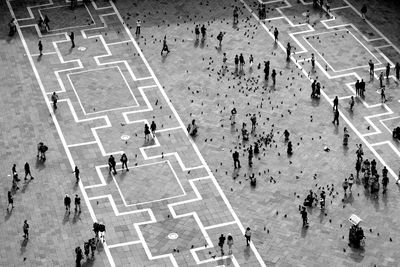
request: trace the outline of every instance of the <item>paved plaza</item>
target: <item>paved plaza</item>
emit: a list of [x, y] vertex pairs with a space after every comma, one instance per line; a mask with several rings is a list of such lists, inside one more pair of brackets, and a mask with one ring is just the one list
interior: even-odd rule
[[[82, 259], [83, 266], [400, 266], [400, 188], [397, 182], [400, 168], [400, 142], [392, 137], [392, 130], [400, 125], [400, 87], [394, 66], [400, 61], [399, 4], [392, 1], [382, 4], [377, 0], [369, 1], [366, 21], [361, 16], [362, 0], [328, 0], [329, 6], [314, 7], [312, 0], [265, 0], [87, 1], [78, 1], [75, 8], [66, 0], [0, 0], [0, 20], [2, 27], [0, 39], [0, 73], [1, 181], [0, 208], [4, 219], [0, 220], [0, 266], [75, 266], [75, 249], [94, 236], [93, 222], [101, 222], [106, 226], [105, 238], [98, 245], [93, 257]], [[357, 144], [363, 144], [364, 159], [375, 160], [380, 176], [384, 165], [389, 170], [388, 192], [375, 195], [357, 177], [351, 193], [345, 194], [341, 183], [355, 171]], [[299, 207], [311, 189], [316, 193], [327, 192], [325, 210], [318, 207], [307, 208], [309, 227], [303, 227]], [[360, 249], [348, 246], [351, 214], [361, 217], [366, 246]], [[14, 208], [9, 211], [7, 195], [13, 180], [13, 163], [21, 179], [18, 190], [12, 190]], [[232, 254], [225, 241], [223, 254], [219, 245], [220, 234], [233, 236]], [[311, 98], [311, 84], [316, 79], [321, 85], [321, 98]], [[365, 97], [356, 96], [355, 82], [362, 79], [366, 82]], [[48, 147], [45, 162], [37, 157], [37, 145], [41, 141]], [[332, 124], [333, 117], [332, 106], [338, 96], [339, 125]], [[261, 146], [249, 165], [248, 151], [257, 141]], [[243, 69], [235, 69], [234, 56], [243, 54], [245, 61]], [[198, 126], [198, 134], [192, 137], [186, 129], [193, 119]], [[66, 212], [63, 200], [66, 193], [72, 198], [72, 213]], [[75, 194], [82, 198], [82, 212], [73, 211]], [[383, 71], [386, 102], [382, 102], [379, 75]], [[16, 33], [8, 37], [10, 18], [16, 18]], [[293, 153], [287, 154], [288, 143], [284, 137], [284, 130], [289, 130]], [[206, 27], [205, 37], [196, 38], [195, 25]], [[24, 165], [28, 161], [34, 178], [25, 180]], [[232, 154], [239, 151], [241, 168], [234, 168]], [[117, 162], [115, 173], [109, 170], [108, 160], [112, 154]], [[37, 22], [47, 16], [50, 20], [48, 29], [41, 29]], [[145, 126], [155, 122], [157, 128], [145, 138]], [[129, 171], [123, 168], [120, 159], [123, 153], [127, 154]], [[24, 219], [29, 223], [29, 239], [23, 236]], [[250, 133], [248, 141], [242, 138], [242, 122]], [[349, 131], [348, 146], [343, 145], [344, 127]], [[246, 245], [245, 231], [251, 227], [251, 243]], [[270, 61], [270, 74], [265, 78], [264, 63]], [[231, 111], [237, 109], [236, 124], [231, 123]], [[53, 107], [52, 93], [58, 94], [57, 109]], [[257, 119], [255, 130], [250, 132], [252, 115]], [[141, 34], [135, 34], [137, 20], [141, 20]], [[265, 4], [265, 16], [260, 17], [259, 4]], [[80, 181], [76, 182], [74, 166], [80, 169]], [[233, 22], [233, 11], [237, 6], [238, 22]], [[162, 52], [164, 37], [170, 52]], [[288, 60], [286, 55], [288, 42], [292, 46]], [[273, 135], [269, 143], [263, 141], [271, 131]], [[216, 37], [221, 31], [223, 35], [221, 46]], [[369, 60], [376, 68], [370, 76]], [[349, 103], [352, 96], [356, 99], [352, 110]], [[271, 77], [272, 70], [276, 71], [276, 84]], [[41, 55], [38, 45], [39, 39], [44, 47]], [[252, 177], [258, 179], [255, 186], [250, 184]], [[274, 41], [275, 27], [280, 33]], [[387, 63], [391, 71], [386, 79]], [[75, 36], [72, 48], [71, 31]], [[255, 60], [250, 66], [250, 54]], [[223, 63], [224, 52], [228, 62]]]

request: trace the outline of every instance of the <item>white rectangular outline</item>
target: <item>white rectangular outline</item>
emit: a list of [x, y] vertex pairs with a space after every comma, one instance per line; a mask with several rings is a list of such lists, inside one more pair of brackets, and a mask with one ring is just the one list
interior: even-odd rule
[[[155, 200], [143, 202], [132, 204], [127, 204], [124, 196], [117, 182], [113, 173], [111, 173], [114, 182], [122, 198], [123, 202], [126, 207], [141, 205], [158, 202], [171, 199], [182, 197], [187, 195], [187, 194], [182, 185], [178, 177], [169, 160], [165, 160], [163, 161], [157, 162], [139, 165], [137, 166], [129, 167], [130, 169], [139, 168], [145, 166], [160, 164], [167, 163], [171, 170], [181, 189], [183, 193], [184, 194], [173, 196], [174, 197], [163, 198]], [[123, 169], [118, 169], [118, 171], [122, 170]]]
[[325, 58], [325, 57], [321, 55], [319, 51], [306, 39], [306, 37], [315, 36], [332, 33], [343, 31], [348, 31], [355, 40], [364, 47], [364, 48], [378, 63], [376, 64], [382, 64], [380, 60], [371, 52], [371, 50], [366, 47], [349, 29], [341, 29], [339, 30], [329, 31], [325, 32], [312, 34], [308, 35], [303, 35], [302, 37], [305, 42], [314, 50], [329, 67], [333, 72], [337, 73], [339, 72], [343, 72], [356, 69], [368, 67], [370, 65], [365, 65], [361, 66], [353, 67], [347, 69], [335, 70], [328, 62]]
[[[110, 66], [112, 67], [99, 68], [82, 71], [69, 73], [66, 74], [71, 86], [74, 91], [82, 110], [85, 115], [95, 114], [113, 111], [118, 110], [126, 109], [130, 108], [139, 107], [139, 103], [134, 95], [130, 86], [121, 70], [119, 66]], [[117, 68], [129, 90], [133, 98], [136, 103], [136, 105], [126, 106], [127, 107], [114, 108], [110, 109], [87, 113], [82, 104], [79, 96], [72, 81], [70, 77], [72, 75], [79, 74], [87, 72], [91, 72], [100, 70], [109, 69], [114, 69], [112, 68]]]
[[[80, 25], [82, 26], [77, 26], [53, 29], [49, 30], [49, 32], [55, 32], [64, 30], [68, 29], [72, 29], [79, 28], [87, 27], [89, 25]], [[42, 14], [41, 10], [51, 9], [63, 7], [69, 7], [69, 5], [59, 5], [61, 6], [56, 6], [44, 8], [38, 8], [38, 12], [41, 18], [44, 19]], [[84, 5], [85, 7], [93, 23], [94, 24], [90, 24], [90, 26], [92, 25], [96, 25], [95, 21], [90, 11], [86, 5], [85, 3]]]

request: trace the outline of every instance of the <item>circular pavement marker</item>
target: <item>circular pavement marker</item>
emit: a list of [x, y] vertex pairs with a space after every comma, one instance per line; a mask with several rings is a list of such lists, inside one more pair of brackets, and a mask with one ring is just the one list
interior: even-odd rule
[[130, 139], [130, 136], [125, 134], [121, 136], [121, 140], [126, 141]]
[[88, 48], [81, 46], [77, 48], [79, 49], [77, 50], [82, 51], [84, 51]]
[[177, 239], [178, 238], [178, 234], [176, 233], [170, 233], [168, 236], [169, 239]]

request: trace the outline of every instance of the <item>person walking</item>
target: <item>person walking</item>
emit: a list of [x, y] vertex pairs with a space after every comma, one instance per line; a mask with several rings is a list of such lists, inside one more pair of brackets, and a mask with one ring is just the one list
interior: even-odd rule
[[89, 259], [90, 247], [90, 240], [86, 241], [88, 242], [84, 242], [84, 253], [87, 260]]
[[26, 162], [24, 166], [25, 173], [25, 177], [24, 180], [27, 180], [27, 176], [29, 175], [31, 180], [35, 178], [31, 175], [30, 166], [28, 162]]
[[367, 8], [366, 4], [363, 4], [362, 8], [361, 9], [361, 15], [363, 20], [367, 19], [366, 18]]
[[355, 104], [355, 101], [353, 96], [352, 95], [349, 103], [350, 109], [350, 111], [354, 111], [353, 110]]
[[254, 133], [256, 129], [257, 120], [256, 115], [257, 114], [253, 114], [250, 119], [251, 123], [251, 132]]
[[136, 22], [136, 29], [135, 34], [138, 38], [140, 36], [141, 32], [141, 21], [139, 18]]
[[303, 206], [300, 212], [301, 216], [302, 216], [303, 228], [308, 227], [308, 214], [305, 207]]
[[315, 57], [313, 52], [311, 55], [311, 61], [312, 69], [316, 68], [315, 67]]
[[121, 156], [120, 160], [122, 164], [122, 169], [123, 171], [126, 166], [126, 170], [128, 173], [129, 169], [127, 165], [128, 159], [125, 153], [124, 152]]
[[89, 241], [90, 246], [92, 254], [91, 252], [91, 258], [93, 261], [95, 254], [95, 252], [97, 247], [97, 243], [95, 238], [91, 238]]
[[234, 163], [234, 167], [235, 169], [237, 168], [241, 168], [239, 157], [239, 155], [238, 151], [235, 151], [232, 155]]
[[51, 100], [53, 103], [53, 107], [55, 111], [57, 108], [57, 103], [59, 98], [57, 94], [55, 93], [57, 92], [53, 92], [52, 97], [51, 95]]
[[338, 109], [338, 105], [339, 99], [338, 101], [338, 96], [336, 96], [333, 101], [333, 111], [337, 110]]
[[223, 60], [222, 69], [227, 69], [227, 57], [225, 51], [223, 54], [223, 58], [222, 62]]
[[144, 129], [145, 141], [149, 141], [150, 130], [148, 124], [145, 124]]
[[155, 132], [157, 128], [156, 124], [153, 120], [150, 126], [151, 133], [153, 138], [155, 138]]
[[247, 227], [246, 232], [245, 230], [246, 245], [249, 246], [251, 241], [251, 231], [250, 227]]
[[383, 87], [384, 85], [383, 83], [384, 79], [384, 75], [382, 70], [379, 76], [380, 87]]
[[116, 166], [116, 162], [114, 157], [112, 156], [114, 155], [110, 155], [109, 160], [108, 158], [109, 172], [113, 171], [114, 176], [116, 173], [117, 175], [117, 172], [115, 168]]
[[349, 186], [349, 184], [347, 178], [345, 178], [344, 183], [343, 181], [342, 185], [344, 192], [345, 197], [347, 194], [347, 190]]
[[73, 172], [74, 174], [75, 172], [76, 183], [78, 183], [80, 178], [80, 171], [78, 167], [79, 166], [75, 166], [75, 168]]
[[267, 61], [263, 63], [265, 64], [264, 68], [265, 80], [268, 80], [269, 76], [270, 65], [270, 61]]
[[235, 67], [235, 72], [237, 72], [238, 71], [239, 59], [238, 55], [235, 55], [234, 61]]
[[25, 220], [23, 226], [23, 230], [24, 236], [22, 236], [26, 239], [29, 239], [29, 225], [27, 221], [28, 220]]
[[234, 241], [233, 243], [233, 238], [231, 234], [229, 232], [227, 236], [228, 253], [228, 254], [232, 254], [232, 248]]
[[386, 79], [389, 80], [390, 71], [391, 65], [390, 67], [390, 63], [387, 63], [386, 70]]
[[384, 103], [388, 100], [386, 100], [385, 91], [385, 86], [381, 87], [381, 102]]
[[163, 41], [163, 47], [162, 45], [161, 55], [163, 55], [163, 52], [165, 51], [167, 52], [167, 56], [168, 55], [170, 51], [168, 47], [166, 39], [166, 35], [165, 34]]
[[81, 199], [78, 195], [77, 193], [75, 196], [74, 202], [75, 206], [75, 212], [79, 211], [80, 214], [81, 212]]
[[288, 62], [290, 60], [291, 48], [291, 46], [289, 42], [288, 43], [286, 49], [287, 56], [286, 59]]
[[223, 245], [224, 247], [225, 239], [226, 239], [224, 235], [222, 233], [221, 236], [219, 238], [218, 246], [220, 247], [221, 251], [221, 256], [225, 255], [224, 254]]
[[278, 31], [277, 27], [275, 27], [274, 32], [274, 42], [276, 43], [278, 40], [279, 31]]
[[354, 183], [354, 178], [353, 174], [350, 174], [349, 178], [348, 179], [349, 192], [352, 192], [352, 187]]
[[76, 258], [76, 267], [81, 267], [81, 262], [83, 258], [83, 254], [81, 249], [79, 246], [75, 248]]
[[64, 207], [65, 205], [66, 212], [70, 213], [70, 209], [71, 199], [67, 193], [64, 198]]
[[396, 78], [399, 82], [400, 78], [400, 64], [397, 62], [395, 66], [395, 72]]
[[235, 6], [233, 12], [233, 22], [234, 24], [238, 23], [238, 10], [237, 6]]
[[43, 21], [46, 29], [48, 31], [50, 31], [50, 26], [49, 25], [50, 21], [47, 15], [45, 15], [45, 17]]
[[43, 46], [41, 40], [39, 40], [38, 45], [39, 52], [39, 56], [42, 56], [43, 54], [42, 50], [43, 52]]
[[348, 141], [349, 137], [350, 136], [348, 132], [347, 127], [344, 127], [343, 143], [343, 146], [347, 146], [348, 145]]
[[368, 65], [369, 63], [369, 69], [370, 67], [369, 72], [370, 76], [372, 77], [374, 74], [374, 64], [370, 58]]
[[[8, 191], [8, 199], [7, 212], [12, 211], [14, 207], [13, 202], [14, 204], [12, 193], [11, 191]], [[11, 205], [11, 209], [9, 210], [10, 205]]]
[[250, 54], [249, 61], [249, 67], [252, 68], [254, 60], [253, 56], [251, 55]]
[[339, 124], [339, 111], [337, 108], [334, 112], [334, 121], [333, 119], [332, 123], [335, 124], [335, 121], [338, 126]]
[[71, 48], [75, 48], [75, 44], [74, 40], [75, 36], [74, 38], [74, 32], [71, 32], [69, 36], [71, 41]]

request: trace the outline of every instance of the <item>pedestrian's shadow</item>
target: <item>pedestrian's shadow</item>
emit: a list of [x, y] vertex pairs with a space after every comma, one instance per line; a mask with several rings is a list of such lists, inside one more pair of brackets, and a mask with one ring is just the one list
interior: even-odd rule
[[385, 208], [387, 208], [388, 198], [388, 193], [387, 190], [385, 194], [382, 194], [382, 200], [384, 204]]
[[42, 59], [42, 55], [39, 55], [37, 58], [37, 62], [40, 62]]
[[80, 184], [75, 182], [73, 186], [73, 190], [75, 193], [78, 189], [79, 185]]
[[23, 185], [21, 191], [21, 193], [25, 193], [26, 189], [28, 188], [29, 184], [31, 181], [31, 179], [27, 180], [26, 180]]
[[37, 159], [35, 165], [35, 169], [39, 171], [43, 170], [45, 167], [45, 162], [41, 160], [38, 158]]
[[64, 215], [63, 221], [62, 224], [65, 225], [68, 221], [69, 223], [69, 217], [70, 213], [66, 211]]
[[165, 63], [166, 59], [168, 54], [163, 54], [161, 57], [161, 62], [164, 63]]
[[26, 250], [26, 249], [29, 239], [25, 238], [21, 241], [20, 255], [24, 254]]
[[200, 42], [200, 43], [199, 47], [202, 48], [204, 48], [205, 44], [205, 40], [203, 37]]
[[306, 237], [308, 231], [308, 227], [302, 227], [301, 230], [301, 237], [304, 238]]
[[246, 246], [243, 251], [243, 254], [246, 261], [248, 261], [251, 255], [250, 256], [251, 251], [250, 246]]
[[96, 261], [88, 259], [80, 265], [83, 267], [89, 267], [94, 266], [94, 262]]
[[79, 221], [81, 221], [80, 214], [81, 216], [81, 213], [76, 211], [75, 210], [74, 216], [72, 222], [74, 224], [75, 224]]
[[199, 45], [199, 39], [196, 39], [194, 43], [194, 48], [197, 48]]
[[273, 47], [273, 48], [275, 51], [278, 47], [278, 43], [276, 42], [274, 42]]
[[5, 222], [9, 220], [12, 214], [13, 210], [9, 211], [8, 210], [5, 216], [4, 219]]

